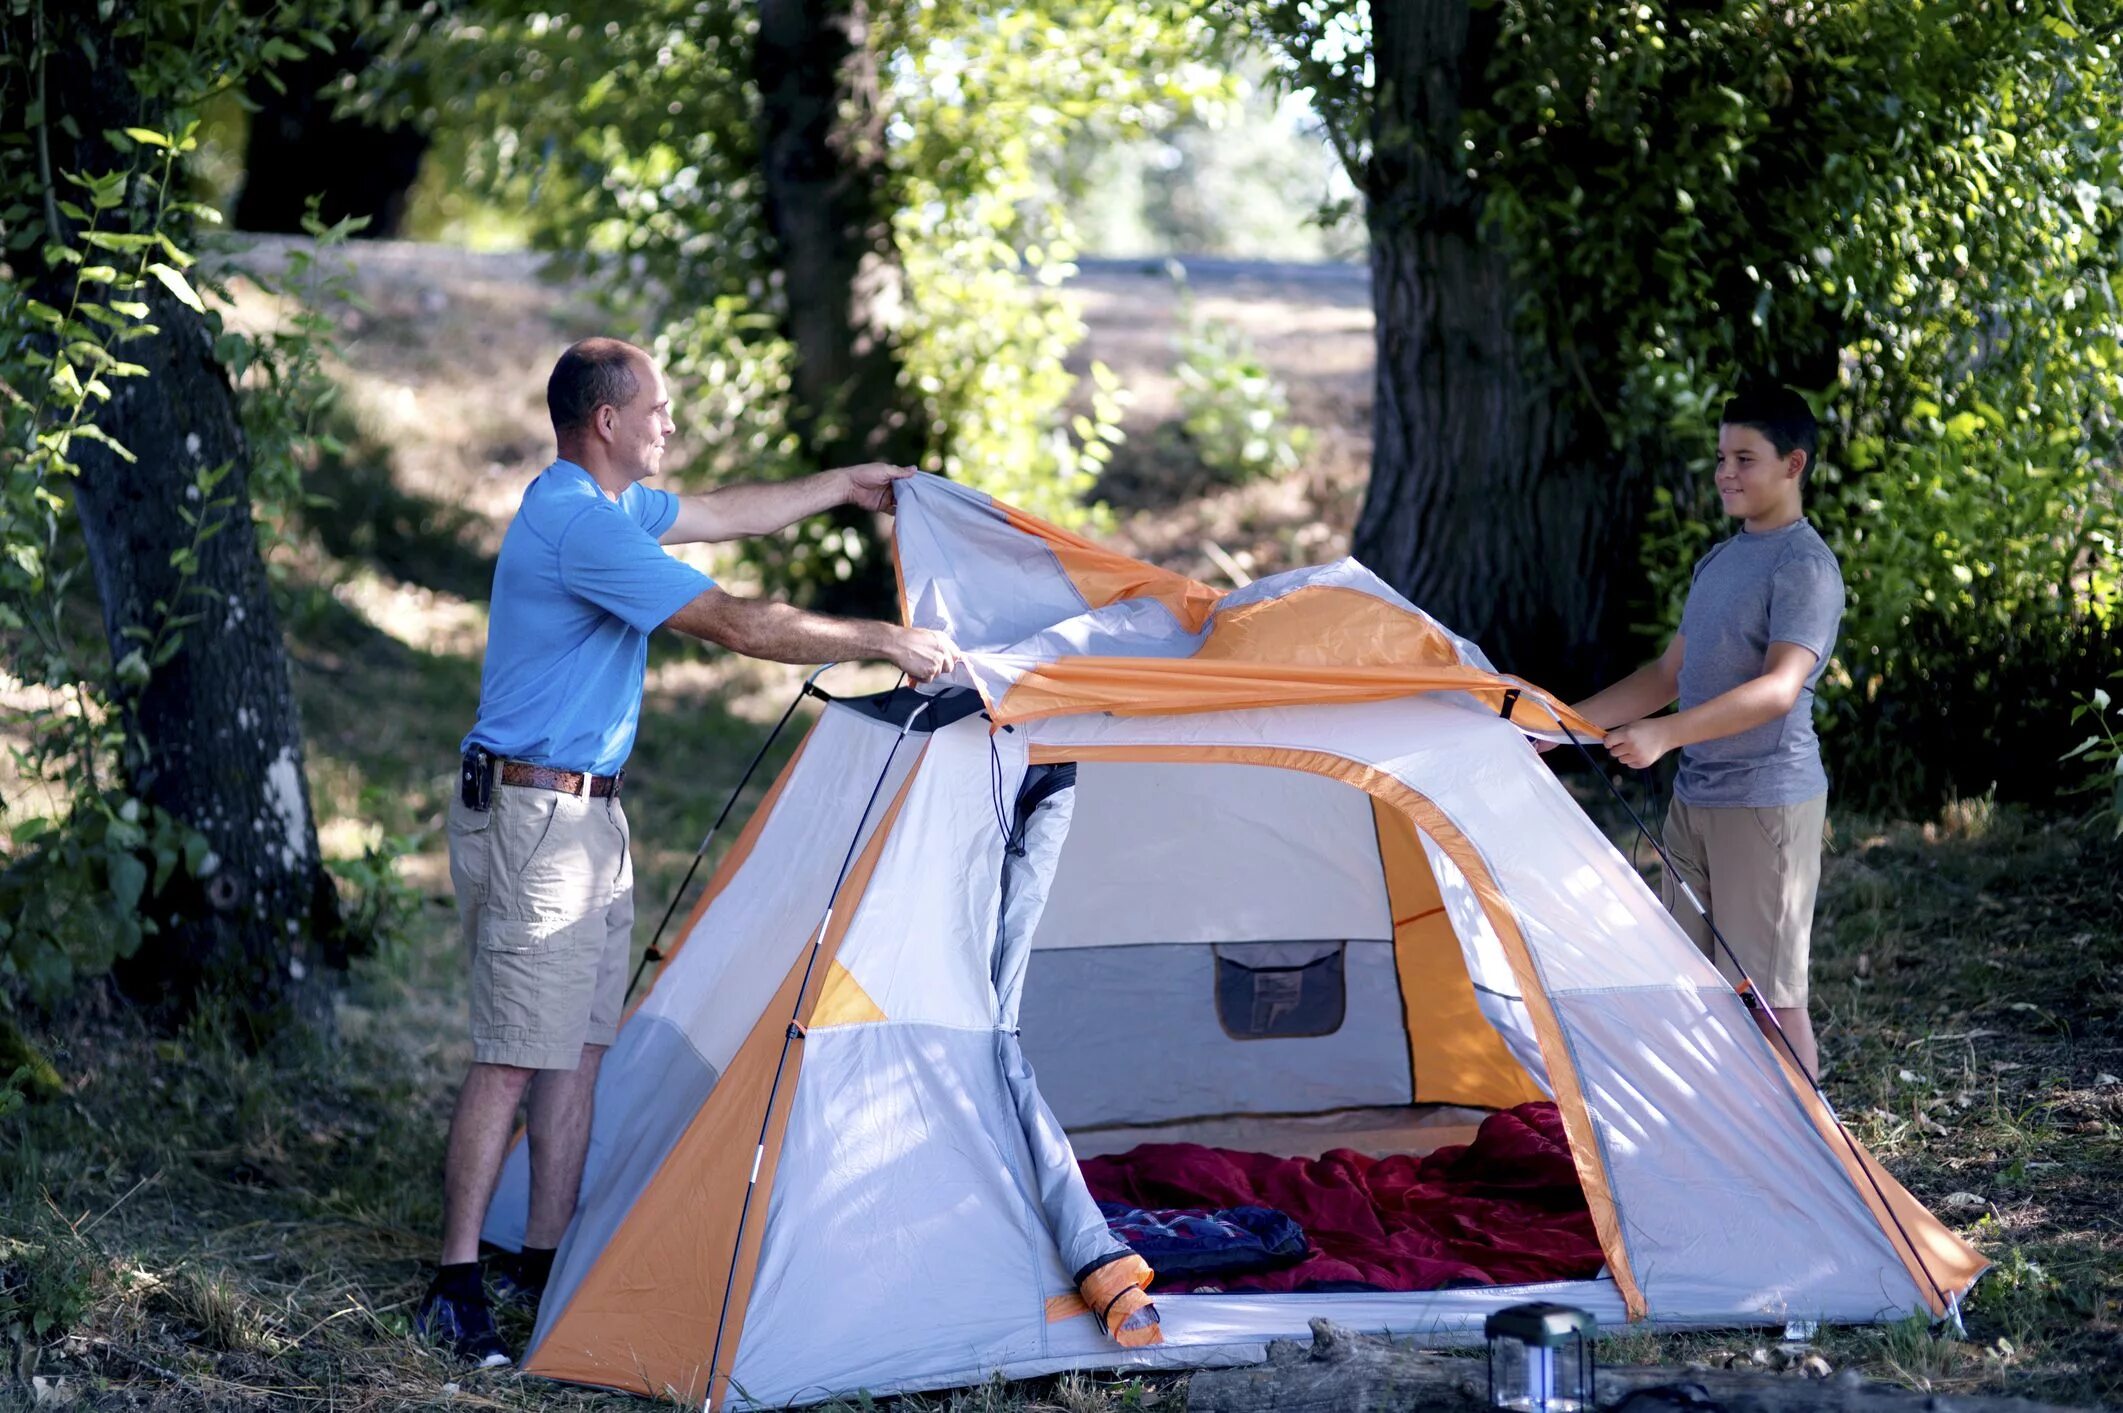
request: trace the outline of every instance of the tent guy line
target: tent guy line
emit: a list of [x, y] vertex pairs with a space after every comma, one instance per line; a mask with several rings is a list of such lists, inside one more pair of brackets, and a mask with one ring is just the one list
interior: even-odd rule
[[1943, 1321], [1950, 1324], [1958, 1338], [1967, 1338], [1957, 1293], [1944, 1290], [1886, 1197], [1822, 1087], [1816, 1074], [1802, 1063], [1771, 1008], [1762, 1003], [1752, 979], [1691, 887], [1685, 882], [1662, 841], [1650, 831], [1639, 814], [1598, 763], [1585, 742], [1558, 716], [1557, 724], [1625, 810], [1639, 835], [1652, 844], [1663, 866], [1677, 878], [1681, 891], [1703, 920], [1717, 944], [1741, 975], [1742, 983], [1736, 989], [1750, 1010], [1766, 1015], [1791, 1067], [1804, 1078], [1832, 1117], [1859, 1170], [1865, 1173], [1875, 1195], [1944, 1307]]
[[659, 943], [713, 841], [727, 820], [745, 788], [806, 695], [825, 695], [814, 687], [818, 679], [840, 663], [830, 662], [820, 666], [808, 675], [754, 755], [694, 854], [684, 877], [673, 893], [665, 911], [629, 982], [625, 997], [631, 998], [648, 966], [664, 959]]

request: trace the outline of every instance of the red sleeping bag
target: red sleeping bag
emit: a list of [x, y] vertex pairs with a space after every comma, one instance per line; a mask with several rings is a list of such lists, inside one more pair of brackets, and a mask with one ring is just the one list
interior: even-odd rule
[[[1469, 1285], [1505, 1285], [1595, 1276], [1603, 1257], [1555, 1105], [1540, 1101], [1490, 1115], [1472, 1144], [1440, 1148], [1425, 1156], [1372, 1157], [1343, 1148], [1316, 1158], [1281, 1157], [1185, 1144], [1145, 1144], [1118, 1156], [1085, 1159], [1079, 1165], [1095, 1198], [1145, 1208], [1273, 1207], [1294, 1219], [1310, 1239], [1310, 1255], [1294, 1267], [1220, 1279], [1215, 1289], [1275, 1292], [1364, 1289], [1412, 1291]], [[1159, 1281], [1152, 1289], [1185, 1291], [1196, 1286]]]

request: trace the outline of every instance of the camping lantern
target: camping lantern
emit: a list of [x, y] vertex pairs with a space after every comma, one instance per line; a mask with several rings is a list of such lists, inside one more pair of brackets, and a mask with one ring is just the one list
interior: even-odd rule
[[1591, 1345], [1597, 1329], [1593, 1315], [1575, 1308], [1551, 1303], [1526, 1303], [1497, 1310], [1484, 1320], [1484, 1334], [1487, 1342], [1490, 1407], [1540, 1413], [1573, 1413], [1594, 1408], [1594, 1362]]

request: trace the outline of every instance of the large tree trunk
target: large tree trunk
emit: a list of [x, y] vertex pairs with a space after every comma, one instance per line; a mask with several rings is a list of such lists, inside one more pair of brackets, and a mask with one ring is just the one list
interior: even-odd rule
[[[154, 285], [150, 320], [161, 332], [125, 345], [124, 356], [147, 369], [145, 376], [110, 379], [112, 399], [93, 415], [137, 459], [129, 463], [96, 446], [79, 456], [74, 499], [97, 583], [114, 671], [113, 696], [127, 731], [121, 766], [128, 789], [204, 833], [219, 862], [201, 878], [181, 878], [144, 904], [159, 928], [126, 971], [136, 990], [184, 1009], [205, 987], [233, 997], [256, 1036], [317, 1007], [327, 968], [345, 964], [336, 893], [320, 862], [290, 677], [250, 514], [249, 459], [235, 396], [203, 317]], [[107, 172], [128, 164], [101, 135], [127, 126], [166, 127], [170, 116], [145, 103], [127, 77], [142, 68], [138, 42], [124, 37], [131, 6], [99, 27], [106, 48], [95, 62], [62, 35], [47, 66], [52, 110], [69, 114], [81, 137], [50, 128], [52, 172]], [[67, 308], [73, 266], [17, 266], [47, 303]], [[176, 651], [144, 676], [125, 662], [168, 628], [172, 614], [191, 618], [176, 630]], [[104, 229], [143, 229], [153, 208], [136, 180], [129, 203], [104, 215]], [[211, 498], [194, 489], [200, 470], [228, 467]], [[197, 541], [187, 514], [216, 526]], [[187, 576], [172, 562], [189, 549], [196, 563]]]
[[1483, 80], [1489, 39], [1466, 0], [1373, 0], [1372, 17], [1375, 75], [1372, 150], [1366, 180], [1377, 347], [1373, 471], [1354, 539], [1357, 557], [1451, 628], [1480, 642], [1499, 666], [1571, 695], [1610, 672], [1637, 558], [1637, 530], [1647, 494], [1619, 458], [1593, 451], [1563, 392], [1565, 375], [1548, 351], [1522, 336], [1515, 316], [1520, 297], [1509, 254], [1484, 228], [1481, 194], [1466, 172], [1461, 139], [1462, 102]]
[[[131, 790], [203, 832], [219, 861], [211, 875], [160, 899], [162, 932], [124, 971], [141, 992], [185, 1000], [203, 986], [240, 997], [263, 1032], [276, 1028], [289, 1011], [312, 1011], [327, 969], [346, 965], [334, 889], [320, 862], [292, 684], [250, 512], [248, 461], [234, 394], [198, 316], [165, 294], [153, 302], [159, 336], [127, 346], [149, 375], [119, 381], [101, 423], [139, 458], [130, 465], [99, 449], [82, 457], [75, 500], [92, 562], [114, 661], [141, 647], [131, 629], [154, 630], [168, 610], [196, 617], [181, 629], [180, 649], [137, 689], [120, 688], [129, 744], [123, 765]], [[197, 547], [196, 570], [181, 578], [171, 559], [195, 538], [179, 507], [223, 523]], [[215, 511], [190, 490], [199, 471], [229, 465], [214, 500], [228, 502]]]
[[373, 57], [357, 29], [336, 34], [338, 53], [315, 53], [275, 68], [279, 88], [255, 75], [246, 88], [252, 104], [245, 150], [245, 175], [232, 222], [239, 230], [299, 234], [310, 196], [320, 196], [319, 217], [328, 225], [348, 217], [369, 218], [359, 237], [382, 238], [401, 234], [411, 188], [429, 144], [428, 135], [408, 122], [389, 128], [362, 118], [335, 116], [336, 91], [341, 81], [366, 69]]
[[[762, 0], [752, 71], [761, 95], [761, 158], [765, 221], [776, 248], [787, 332], [798, 352], [793, 378], [798, 430], [813, 461], [823, 467], [872, 460], [911, 465], [925, 450], [926, 432], [913, 401], [900, 387], [900, 352], [896, 329], [905, 294], [904, 272], [889, 223], [892, 209], [878, 58], [870, 46], [868, 0]], [[841, 607], [874, 607], [890, 590], [883, 555], [871, 554], [863, 576], [834, 596]], [[869, 534], [868, 516], [849, 514], [842, 521]]]

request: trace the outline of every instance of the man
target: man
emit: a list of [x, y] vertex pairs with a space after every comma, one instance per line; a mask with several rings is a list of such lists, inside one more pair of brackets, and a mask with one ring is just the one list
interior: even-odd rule
[[747, 655], [786, 663], [880, 658], [922, 682], [952, 667], [956, 650], [942, 634], [883, 622], [843, 620], [726, 593], [660, 546], [760, 535], [842, 503], [889, 511], [900, 468], [864, 464], [782, 484], [743, 484], [684, 498], [640, 483], [657, 473], [673, 423], [664, 377], [641, 348], [598, 337], [571, 346], [555, 365], [546, 391], [560, 456], [528, 488], [498, 556], [477, 721], [464, 741], [460, 789], [448, 812], [452, 875], [471, 964], [473, 1058], [451, 1124], [445, 1166], [445, 1220], [440, 1267], [417, 1316], [419, 1330], [479, 1366], [508, 1363], [483, 1290], [477, 1243], [520, 1104], [527, 1096], [531, 1175], [525, 1250], [496, 1273], [503, 1288], [535, 1299], [577, 1202], [600, 1056], [616, 1036], [630, 959], [633, 904], [628, 827], [619, 802], [620, 776], [639, 722], [648, 634], [660, 625]]
[[[1818, 426], [1804, 399], [1787, 388], [1744, 391], [1725, 405], [1719, 430], [1716, 483], [1725, 513], [1742, 521], [1740, 531], [1713, 547], [1696, 565], [1679, 632], [1658, 659], [1578, 705], [1580, 713], [1608, 730], [1605, 746], [1624, 765], [1646, 769], [1672, 749], [1683, 753], [1663, 837], [1680, 876], [1663, 879], [1663, 901], [1686, 931], [1736, 981], [1729, 959], [1715, 956], [1709, 925], [1682, 893], [1683, 880], [1702, 902], [1808, 1074], [1817, 1072], [1818, 1053], [1807, 1009], [1811, 922], [1819, 879], [1827, 784], [1812, 718], [1814, 690], [1834, 644], [1844, 604], [1844, 587], [1836, 557], [1803, 515], [1803, 488], [1818, 446]], [[1679, 712], [1654, 716], [1679, 696]], [[1757, 1010], [1756, 1022], [1768, 1033], [1772, 1021]]]

